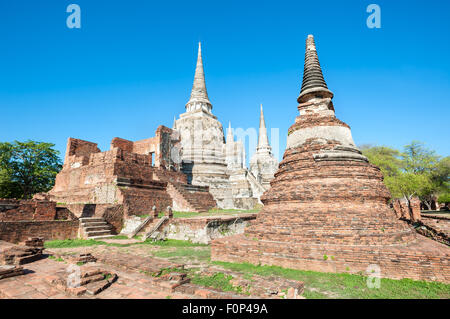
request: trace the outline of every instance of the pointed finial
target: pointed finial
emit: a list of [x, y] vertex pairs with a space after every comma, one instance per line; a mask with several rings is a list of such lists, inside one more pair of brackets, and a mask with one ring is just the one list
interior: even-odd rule
[[175, 130], [177, 129], [176, 124], [176, 116], [174, 116], [173, 126], [172, 129]]
[[268, 141], [267, 131], [265, 123], [262, 104], [260, 106], [260, 120], [259, 131], [258, 142], [257, 151], [260, 150], [270, 150], [271, 149]]
[[199, 42], [198, 49], [198, 54], [193, 85], [190, 98], [186, 106], [187, 110], [191, 105], [193, 110], [203, 107], [200, 106], [206, 106], [209, 111], [212, 109], [212, 105], [210, 101], [208, 96], [206, 87], [204, 71], [202, 59], [201, 46], [201, 42]]
[[332, 98], [333, 94], [328, 88], [324, 79], [318, 57], [314, 39], [313, 35], [308, 35], [306, 42], [305, 57], [303, 78], [301, 90], [300, 94], [297, 100], [300, 104], [306, 101], [311, 97], [315, 97], [316, 94], [320, 94], [324, 97], [328, 97]]
[[227, 143], [235, 141], [234, 140], [234, 136], [232, 131], [231, 122], [232, 121], [229, 121], [229, 125], [227, 133], [227, 139], [226, 141]]

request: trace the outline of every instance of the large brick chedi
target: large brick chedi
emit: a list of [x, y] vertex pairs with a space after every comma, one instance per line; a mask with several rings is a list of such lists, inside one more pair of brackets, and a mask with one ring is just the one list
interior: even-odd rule
[[382, 277], [450, 281], [449, 258], [449, 247], [418, 235], [405, 223], [397, 219], [394, 212], [387, 205], [390, 195], [383, 182], [383, 177], [379, 169], [368, 162], [354, 144], [349, 126], [336, 118], [332, 101], [333, 93], [328, 89], [323, 77], [312, 35], [307, 37], [303, 82], [298, 100], [300, 114], [288, 131], [287, 148], [269, 190], [261, 197], [264, 207], [254, 223], [246, 229], [244, 234], [216, 240], [212, 242], [212, 259], [233, 262], [246, 262], [277, 265], [290, 268], [331, 272], [366, 272], [378, 265]]

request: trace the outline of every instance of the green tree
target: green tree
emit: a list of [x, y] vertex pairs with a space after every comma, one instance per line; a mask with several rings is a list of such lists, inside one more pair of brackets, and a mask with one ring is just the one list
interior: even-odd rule
[[31, 141], [23, 142], [16, 141], [12, 143], [0, 143], [0, 197], [32, 198], [33, 194], [50, 190], [54, 184], [54, 180], [56, 175], [62, 167], [59, 157], [59, 152], [53, 149], [54, 144], [42, 142]]
[[416, 141], [412, 141], [411, 144], [405, 146], [403, 154], [403, 163], [405, 171], [414, 173], [415, 174], [430, 174], [435, 168], [439, 161], [439, 156], [432, 150], [427, 149], [422, 142]]
[[388, 147], [382, 146], [362, 146], [362, 153], [368, 158], [369, 162], [375, 165], [380, 168], [385, 178], [389, 176], [393, 176], [398, 175], [402, 166], [402, 154], [397, 150]]
[[0, 167], [0, 198], [21, 198], [22, 196], [22, 189], [21, 189], [19, 184], [15, 182], [12, 181], [10, 175], [7, 171], [8, 170], [2, 169]]
[[413, 196], [418, 196], [423, 193], [429, 191], [431, 184], [429, 178], [423, 174], [416, 174], [409, 172], [401, 172], [395, 176], [389, 176], [385, 178], [385, 183], [390, 190], [391, 194], [394, 198], [404, 198], [409, 203]]
[[424, 176], [424, 180], [427, 179], [427, 183], [418, 189], [417, 190], [417, 195], [424, 205], [425, 204], [429, 210], [433, 201], [436, 200], [439, 194], [442, 190], [445, 166], [440, 165], [440, 157], [432, 150], [425, 147], [423, 143], [414, 140], [411, 144], [405, 146], [404, 151], [404, 171]]
[[431, 180], [434, 186], [434, 200], [437, 196], [439, 203], [446, 203], [450, 202], [450, 158], [449, 156], [440, 160], [431, 174]]
[[362, 151], [371, 163], [379, 167], [383, 174], [385, 183], [394, 198], [404, 198], [409, 203], [412, 196], [418, 196], [423, 203], [431, 210], [431, 203], [437, 198], [439, 194], [449, 192], [449, 183], [450, 159], [447, 157], [441, 160], [439, 156], [433, 151], [426, 148], [422, 142], [414, 141], [405, 146], [403, 152], [388, 147], [380, 146], [363, 146]]

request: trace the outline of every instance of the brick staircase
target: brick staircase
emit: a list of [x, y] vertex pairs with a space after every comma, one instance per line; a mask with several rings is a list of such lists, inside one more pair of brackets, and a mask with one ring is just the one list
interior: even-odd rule
[[102, 217], [83, 217], [79, 219], [80, 221], [80, 237], [87, 239], [100, 239], [114, 237], [111, 230], [112, 226], [107, 223]]
[[216, 207], [216, 203], [213, 197], [209, 191], [209, 187], [205, 186], [199, 186], [186, 184], [174, 183], [168, 183], [167, 190], [169, 194], [174, 202], [174, 209], [177, 210], [177, 205], [183, 207], [183, 211], [201, 212], [205, 212], [210, 210], [211, 208]]

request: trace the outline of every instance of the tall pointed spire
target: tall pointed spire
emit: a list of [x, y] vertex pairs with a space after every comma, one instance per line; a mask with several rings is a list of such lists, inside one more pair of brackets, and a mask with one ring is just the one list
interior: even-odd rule
[[318, 57], [314, 39], [313, 35], [308, 35], [306, 42], [306, 46], [304, 67], [303, 80], [300, 94], [297, 100], [300, 104], [306, 101], [311, 97], [313, 97], [318, 94], [322, 95], [324, 97], [328, 97], [332, 98], [333, 94], [328, 88], [324, 79]]
[[247, 167], [246, 162], [246, 155], [245, 142], [245, 138], [242, 142], [242, 168], [246, 168]]
[[232, 130], [231, 126], [231, 122], [229, 122], [229, 125], [227, 133], [227, 137], [226, 142], [229, 143], [234, 141], [233, 131]]
[[271, 151], [271, 148], [268, 141], [267, 131], [263, 112], [263, 107], [261, 103], [260, 114], [260, 118], [259, 131], [258, 142], [257, 151], [263, 150], [267, 150]]
[[194, 81], [192, 89], [190, 98], [186, 106], [187, 111], [190, 111], [198, 109], [204, 109], [210, 112], [212, 108], [212, 106], [208, 96], [206, 87], [205, 78], [202, 59], [201, 48], [201, 43], [199, 42], [197, 63], [195, 72]]
[[176, 117], [174, 116], [173, 126], [172, 129], [175, 130], [177, 129], [176, 124]]

